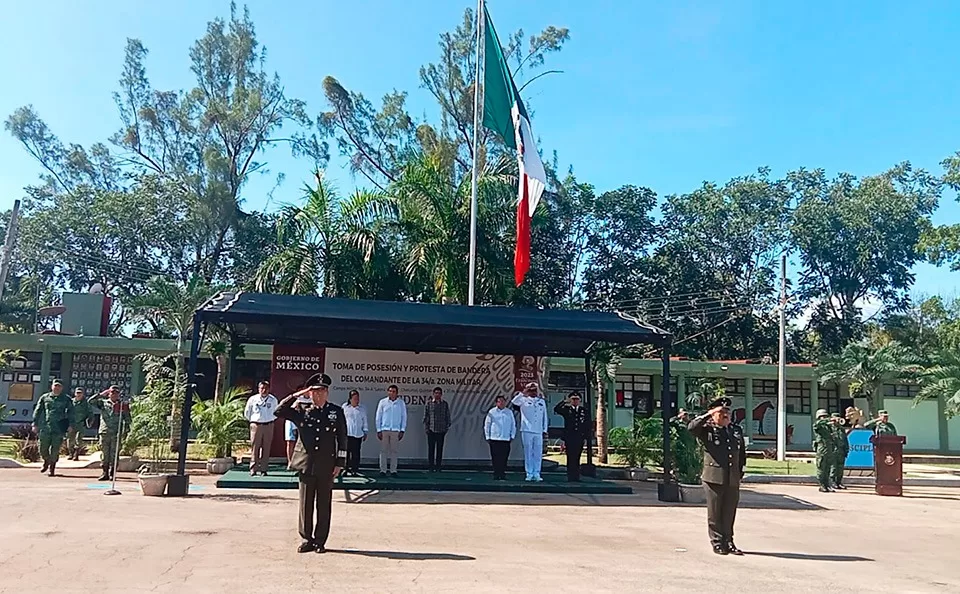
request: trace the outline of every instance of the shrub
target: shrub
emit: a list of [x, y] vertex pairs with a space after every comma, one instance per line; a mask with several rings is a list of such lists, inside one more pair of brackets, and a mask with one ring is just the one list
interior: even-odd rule
[[191, 413], [193, 423], [198, 432], [197, 439], [205, 445], [213, 447], [214, 458], [231, 457], [233, 444], [247, 435], [248, 426], [243, 415], [244, 411], [246, 390], [242, 388], [231, 388], [220, 400], [199, 401], [194, 404]]
[[12, 427], [10, 433], [11, 437], [17, 440], [37, 440], [37, 433], [35, 432], [30, 424], [20, 424]]
[[18, 459], [27, 462], [36, 462], [40, 460], [39, 443], [34, 439], [21, 439], [16, 441], [16, 449], [15, 454]]

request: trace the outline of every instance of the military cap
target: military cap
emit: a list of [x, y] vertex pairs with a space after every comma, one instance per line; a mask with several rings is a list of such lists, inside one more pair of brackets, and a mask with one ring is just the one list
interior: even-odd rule
[[816, 412], [816, 418], [828, 417], [829, 413], [824, 409], [818, 409]]
[[883, 410], [878, 411], [879, 416], [880, 415], [887, 415], [889, 414], [887, 410]]
[[63, 385], [61, 380], [58, 379], [54, 379], [51, 384], [52, 386], [59, 385]]
[[841, 416], [838, 412], [834, 412], [830, 414], [831, 419], [832, 418], [841, 418]]
[[719, 407], [728, 407], [728, 408], [732, 406], [732, 400], [728, 397], [721, 397], [714, 400], [707, 405], [707, 409], [710, 410]]
[[114, 391], [119, 392], [121, 391], [121, 389], [119, 385], [111, 385], [109, 388], [110, 391]]
[[537, 382], [530, 382], [525, 385], [525, 390], [534, 389], [539, 389], [539, 386]]
[[329, 387], [332, 383], [331, 377], [324, 373], [318, 373], [310, 377], [304, 384], [311, 389], [317, 389], [321, 387]]

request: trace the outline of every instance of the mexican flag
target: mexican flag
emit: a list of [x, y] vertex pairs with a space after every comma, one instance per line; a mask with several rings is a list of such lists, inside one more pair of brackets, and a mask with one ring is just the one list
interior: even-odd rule
[[516, 285], [520, 287], [530, 267], [530, 222], [546, 186], [546, 174], [535, 143], [527, 112], [512, 78], [494, 28], [484, 5], [485, 32], [483, 125], [500, 135], [506, 145], [516, 151], [519, 165], [519, 180], [516, 222], [517, 232], [514, 263]]

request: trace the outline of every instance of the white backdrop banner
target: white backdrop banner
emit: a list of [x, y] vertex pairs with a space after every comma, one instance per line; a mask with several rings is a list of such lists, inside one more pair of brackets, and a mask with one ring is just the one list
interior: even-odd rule
[[[408, 419], [407, 430], [400, 445], [400, 459], [426, 459], [427, 443], [423, 420], [426, 402], [431, 398], [435, 387], [441, 387], [451, 410], [452, 424], [445, 438], [444, 460], [489, 460], [489, 448], [484, 438], [483, 424], [487, 411], [493, 407], [496, 395], [513, 396], [518, 375], [528, 376], [530, 363], [537, 370], [540, 362], [531, 357], [436, 353], [424, 353], [326, 348], [324, 370], [331, 378], [330, 399], [337, 404], [345, 404], [349, 391], [358, 389], [369, 420], [369, 437], [362, 447], [361, 456], [367, 459], [378, 456], [380, 449], [376, 436], [375, 415], [378, 402], [385, 397], [388, 385], [396, 384], [407, 407]], [[515, 439], [511, 451], [511, 459], [522, 459], [521, 440]]]

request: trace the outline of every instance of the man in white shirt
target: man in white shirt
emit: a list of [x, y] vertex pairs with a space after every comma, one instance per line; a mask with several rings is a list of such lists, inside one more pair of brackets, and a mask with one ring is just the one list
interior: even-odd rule
[[259, 470], [261, 475], [266, 476], [269, 464], [270, 452], [278, 402], [276, 398], [269, 392], [270, 385], [268, 381], [264, 380], [258, 383], [258, 393], [249, 398], [245, 407], [244, 415], [250, 426], [250, 439], [252, 447], [250, 469], [250, 476], [256, 475]]
[[359, 476], [360, 464], [360, 453], [362, 442], [367, 440], [368, 426], [367, 410], [360, 403], [360, 393], [356, 390], [351, 390], [348, 397], [348, 401], [343, 408], [345, 414], [347, 426], [347, 442], [346, 475]]
[[376, 420], [377, 438], [381, 441], [380, 468], [381, 475], [385, 475], [389, 471], [393, 475], [397, 475], [399, 443], [403, 438], [407, 422], [407, 411], [403, 399], [399, 398], [397, 385], [390, 385], [387, 390], [388, 396], [379, 401], [376, 413]]
[[516, 424], [513, 411], [507, 408], [506, 396], [498, 395], [496, 399], [496, 406], [488, 412], [484, 424], [484, 434], [490, 448], [493, 470], [494, 480], [506, 480], [506, 469], [512, 440], [516, 434]]
[[537, 382], [531, 382], [526, 385], [523, 393], [519, 393], [512, 399], [512, 405], [520, 411], [520, 429], [524, 452], [526, 477], [527, 481], [542, 482], [541, 472], [543, 449], [543, 440], [546, 436], [548, 427], [548, 420], [546, 403], [543, 397], [539, 395], [539, 388]]

